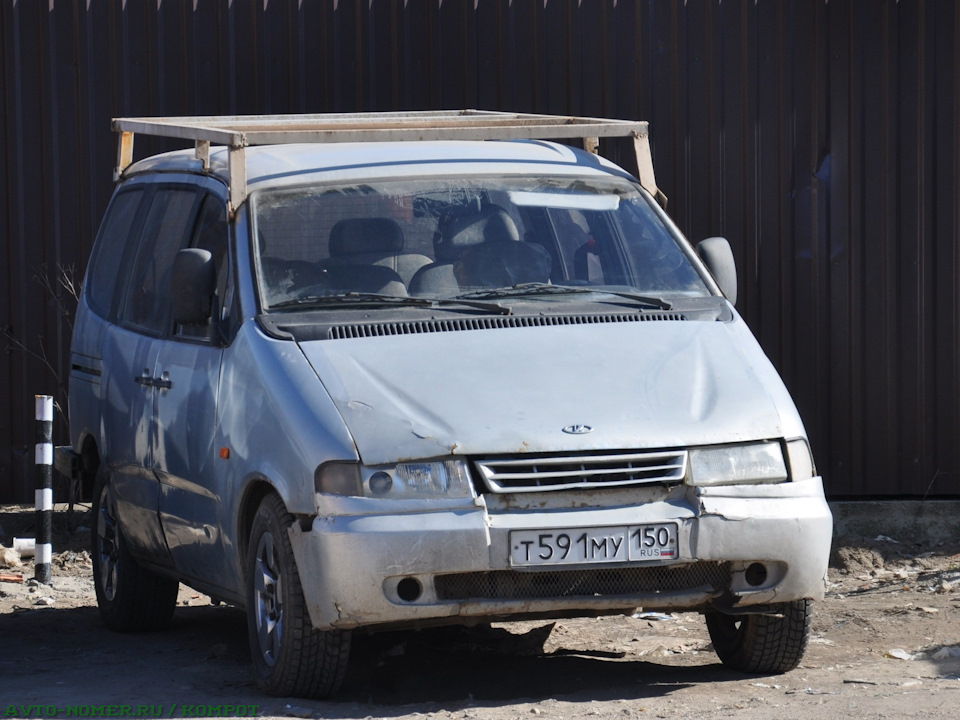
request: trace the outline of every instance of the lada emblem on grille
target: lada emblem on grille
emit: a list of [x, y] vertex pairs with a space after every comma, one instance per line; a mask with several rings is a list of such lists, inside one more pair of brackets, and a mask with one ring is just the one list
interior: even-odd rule
[[577, 424], [567, 426], [562, 429], [563, 432], [569, 434], [586, 434], [592, 432], [593, 428], [589, 425]]

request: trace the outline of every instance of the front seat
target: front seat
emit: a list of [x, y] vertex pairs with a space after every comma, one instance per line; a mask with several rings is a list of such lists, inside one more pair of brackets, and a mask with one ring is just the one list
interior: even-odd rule
[[336, 265], [374, 265], [388, 268], [397, 273], [405, 284], [409, 284], [417, 270], [431, 262], [427, 256], [417, 253], [405, 253], [403, 232], [400, 226], [395, 220], [388, 218], [352, 218], [338, 221], [331, 230], [329, 241], [329, 259], [322, 264], [327, 268]]
[[547, 281], [549, 277], [550, 258], [542, 247], [521, 241], [517, 226], [509, 214], [501, 207], [489, 204], [478, 211], [449, 215], [440, 222], [434, 242], [437, 261], [420, 269], [414, 276], [410, 286], [411, 294], [442, 296], [457, 294], [467, 287], [498, 287], [517, 284], [521, 282]]

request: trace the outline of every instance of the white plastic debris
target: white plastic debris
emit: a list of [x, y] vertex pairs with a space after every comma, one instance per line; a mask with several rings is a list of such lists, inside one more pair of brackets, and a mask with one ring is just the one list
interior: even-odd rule
[[661, 621], [666, 621], [677, 620], [674, 616], [668, 614], [657, 612], [640, 612], [632, 615], [633, 618], [637, 619], [641, 619]]
[[15, 549], [0, 546], [0, 567], [7, 567], [18, 568], [23, 566], [20, 560], [20, 555]]
[[20, 554], [21, 557], [33, 557], [35, 554], [35, 538], [13, 538], [13, 549]]
[[942, 660], [950, 658], [960, 658], [960, 645], [956, 645], [954, 646], [945, 646], [936, 651], [931, 657], [935, 660]]
[[884, 657], [909, 661], [917, 659], [917, 654], [912, 654], [902, 649], [893, 649], [886, 653]]
[[800, 694], [815, 695], [836, 695], [840, 693], [836, 691], [824, 691], [810, 687], [804, 688], [806, 689], [790, 690], [785, 691], [786, 695]]

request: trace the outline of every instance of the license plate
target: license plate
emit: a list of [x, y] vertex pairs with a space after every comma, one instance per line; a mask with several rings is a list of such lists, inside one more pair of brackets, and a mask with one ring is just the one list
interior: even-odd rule
[[523, 566], [564, 565], [629, 562], [669, 562], [677, 559], [677, 523], [660, 523], [622, 527], [574, 528], [514, 531], [510, 533], [511, 565], [515, 567]]

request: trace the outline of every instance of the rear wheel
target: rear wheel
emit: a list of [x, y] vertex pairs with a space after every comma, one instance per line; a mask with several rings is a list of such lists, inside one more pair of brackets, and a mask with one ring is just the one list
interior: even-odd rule
[[248, 634], [257, 681], [261, 688], [272, 695], [323, 698], [334, 694], [342, 682], [346, 671], [350, 645], [350, 631], [319, 631], [312, 628], [287, 530], [295, 522], [277, 495], [267, 495], [261, 504], [253, 521], [246, 566]]
[[808, 644], [812, 617], [812, 600], [799, 600], [775, 606], [771, 615], [748, 614], [744, 615], [727, 615], [717, 612], [707, 612], [706, 622], [715, 651], [724, 665], [743, 672], [763, 674], [774, 674], [783, 673], [798, 667]]
[[92, 559], [95, 588], [100, 614], [109, 629], [120, 632], [126, 632], [162, 629], [169, 625], [175, 608], [179, 584], [177, 580], [158, 575], [140, 566], [130, 554], [116, 510], [116, 500], [107, 471], [101, 467], [95, 482], [93, 514], [95, 522], [95, 531], [92, 535]]

